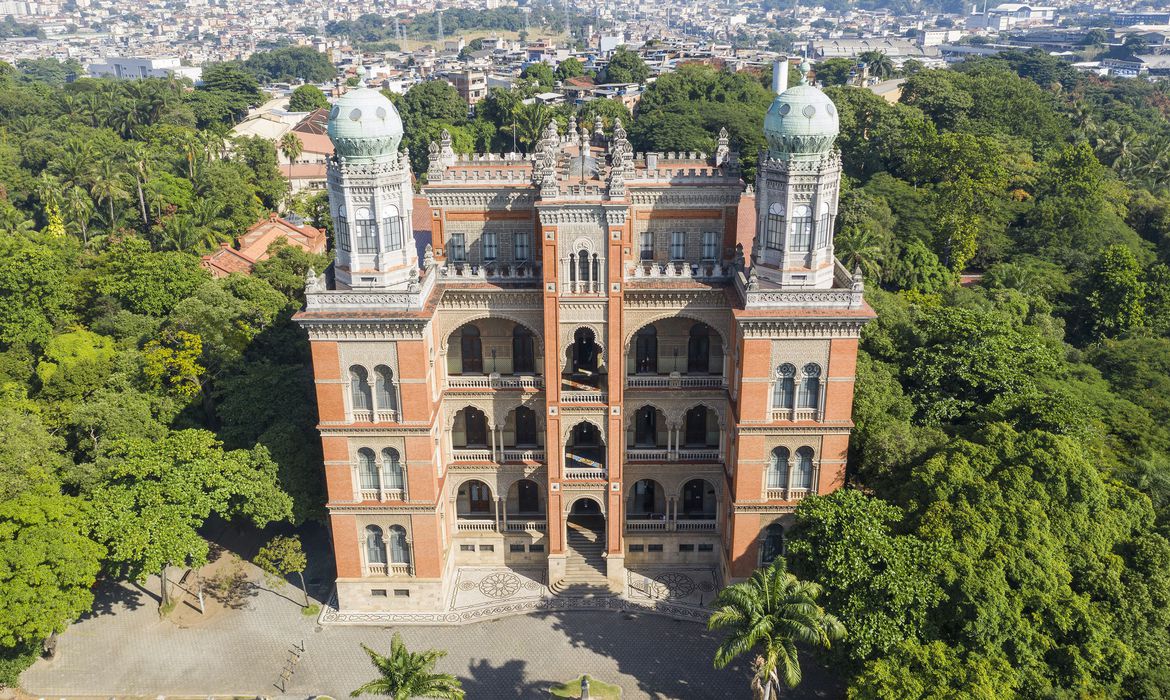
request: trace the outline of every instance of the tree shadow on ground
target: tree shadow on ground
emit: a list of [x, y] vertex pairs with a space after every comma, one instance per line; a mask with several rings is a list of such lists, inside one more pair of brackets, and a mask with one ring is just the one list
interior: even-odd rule
[[[708, 632], [702, 623], [631, 613], [603, 613], [559, 612], [551, 614], [554, 628], [564, 633], [572, 645], [584, 647], [615, 660], [622, 674], [636, 679], [639, 688], [653, 699], [678, 698], [693, 700], [750, 697], [751, 654], [743, 655], [725, 669], [717, 670], [713, 667], [714, 652], [723, 636], [720, 632]], [[800, 686], [784, 694], [785, 698], [845, 698], [843, 679], [834, 678], [810, 650], [803, 649], [800, 657], [804, 678]], [[574, 669], [568, 674], [589, 673], [590, 669]], [[655, 617], [652, 632], [644, 626]], [[694, 663], [681, 663], [680, 659], [692, 659]]]
[[516, 659], [508, 661], [497, 667], [492, 666], [488, 660], [480, 660], [472, 663], [467, 672], [458, 674], [467, 698], [509, 698], [543, 700], [548, 697], [547, 688], [553, 684], [549, 682], [530, 682], [525, 679], [526, 661]]
[[[217, 552], [230, 552], [245, 561], [251, 561], [261, 548], [277, 535], [291, 536], [296, 534], [300, 539], [307, 558], [307, 567], [304, 578], [311, 602], [324, 603], [332, 591], [334, 579], [334, 561], [327, 530], [319, 522], [307, 522], [295, 528], [287, 524], [275, 524], [261, 529], [245, 522], [228, 522], [213, 519], [201, 532]], [[300, 578], [293, 574], [285, 578], [294, 591], [301, 591]]]
[[91, 610], [81, 615], [78, 620], [83, 620], [116, 613], [122, 610], [135, 610], [145, 605], [148, 599], [157, 604], [159, 600], [159, 594], [149, 591], [137, 583], [103, 579], [98, 581], [93, 590], [94, 596], [94, 603]]

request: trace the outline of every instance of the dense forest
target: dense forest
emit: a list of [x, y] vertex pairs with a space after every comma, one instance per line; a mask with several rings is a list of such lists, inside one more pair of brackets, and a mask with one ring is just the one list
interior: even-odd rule
[[[951, 70], [915, 72], [895, 105], [855, 87], [827, 88], [839, 108], [845, 177], [836, 239], [838, 256], [865, 271], [868, 298], [880, 315], [862, 335], [848, 490], [803, 501], [787, 539], [791, 569], [826, 588], [822, 602], [849, 633], [834, 649], [833, 668], [848, 674], [851, 698], [1170, 698], [1170, 174], [1170, 90], [1166, 85], [1083, 76], [1041, 53], [972, 60]], [[288, 320], [299, 304], [304, 271], [324, 263], [285, 247], [249, 276], [214, 280], [200, 269], [198, 255], [237, 235], [267, 211], [292, 209], [329, 226], [322, 200], [289, 201], [271, 142], [228, 138], [229, 126], [262, 97], [253, 74], [240, 65], [211, 66], [200, 89], [169, 81], [58, 81], [62, 66], [0, 67], [0, 313], [0, 600], [0, 683], [11, 682], [48, 635], [90, 609], [95, 577], [142, 577], [169, 565], [199, 565], [208, 554], [198, 529], [209, 518], [297, 522], [321, 516], [319, 453], [305, 336]], [[770, 77], [688, 65], [653, 82], [634, 116], [615, 102], [594, 102], [579, 110], [522, 105], [522, 98], [562, 75], [533, 69], [517, 91], [494, 90], [472, 117], [449, 85], [432, 80], [396, 97], [414, 167], [425, 170], [426, 145], [447, 127], [460, 151], [529, 149], [547, 120], [625, 122], [637, 150], [713, 150], [715, 132], [726, 125], [751, 183]]]

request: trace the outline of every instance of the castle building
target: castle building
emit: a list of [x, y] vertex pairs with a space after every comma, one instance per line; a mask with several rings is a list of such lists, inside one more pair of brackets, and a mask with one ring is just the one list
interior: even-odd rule
[[[409, 160], [399, 149], [403, 127], [393, 105], [373, 89], [345, 94], [332, 109], [328, 129], [336, 151], [328, 163], [328, 188], [335, 231], [335, 262], [324, 274], [306, 279], [306, 306], [296, 317], [311, 339], [340, 609], [354, 611], [441, 610], [459, 567], [507, 567], [542, 570], [553, 591], [623, 591], [629, 576], [676, 567], [707, 567], [724, 583], [744, 578], [782, 552], [784, 529], [801, 498], [843, 486], [859, 332], [874, 314], [863, 300], [862, 282], [832, 255], [840, 173], [837, 114], [830, 99], [806, 81], [786, 90], [786, 71], [778, 71], [777, 94], [763, 125], [768, 146], [759, 161], [754, 188], [746, 186], [724, 130], [715, 153], [634, 153], [621, 125], [548, 125], [533, 154], [456, 155], [447, 134], [431, 147], [424, 195], [429, 206], [414, 210]], [[412, 240], [419, 229], [430, 229], [431, 242]]]

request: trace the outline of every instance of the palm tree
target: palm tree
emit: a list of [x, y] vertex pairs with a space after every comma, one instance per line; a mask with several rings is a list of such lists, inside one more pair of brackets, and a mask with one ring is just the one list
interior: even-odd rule
[[109, 232], [113, 233], [117, 225], [117, 218], [115, 214], [115, 202], [128, 196], [127, 192], [123, 186], [122, 174], [110, 160], [103, 160], [95, 171], [90, 188], [90, 193], [99, 204], [106, 203], [108, 207], [109, 217]]
[[85, 189], [77, 186], [71, 186], [66, 190], [65, 199], [65, 207], [69, 214], [68, 220], [70, 224], [76, 226], [83, 240], [83, 244], [88, 245], [89, 241], [88, 232], [89, 222], [93, 214], [94, 207], [92, 199]]
[[860, 267], [865, 276], [876, 279], [880, 276], [880, 265], [879, 261], [882, 251], [882, 247], [878, 238], [868, 226], [849, 226], [839, 233], [834, 242], [834, 247], [837, 254], [849, 270]]
[[817, 584], [800, 580], [788, 572], [784, 558], [777, 558], [767, 567], [756, 570], [748, 580], [722, 589], [715, 601], [716, 608], [707, 623], [710, 630], [727, 628], [730, 632], [716, 650], [714, 662], [716, 668], [725, 668], [736, 656], [758, 649], [754, 664], [753, 688], [759, 688], [759, 695], [768, 700], [780, 693], [783, 685], [792, 688], [799, 684], [802, 676], [795, 643], [800, 642], [826, 648], [846, 635], [844, 626], [815, 603], [822, 590]]
[[125, 153], [126, 162], [130, 165], [131, 173], [134, 179], [139, 205], [139, 210], [145, 230], [151, 228], [144, 190], [145, 183], [148, 178], [151, 166], [151, 152], [143, 142], [131, 142], [127, 147]]
[[541, 138], [543, 132], [553, 118], [552, 111], [545, 105], [539, 102], [535, 102], [527, 106], [520, 112], [517, 124], [519, 130], [518, 134], [522, 144], [531, 151], [534, 151], [537, 143]]
[[291, 173], [293, 162], [303, 153], [303, 145], [299, 137], [291, 130], [283, 135], [279, 141], [279, 148], [282, 153], [289, 161], [288, 170], [288, 175], [290, 194], [292, 187], [292, 178]]
[[363, 649], [379, 672], [381, 678], [367, 683], [350, 693], [352, 698], [365, 694], [377, 694], [391, 697], [395, 700], [408, 700], [415, 697], [440, 698], [447, 700], [462, 700], [464, 696], [460, 681], [453, 675], [433, 672], [436, 661], [446, 655], [444, 651], [432, 650], [417, 653], [407, 650], [399, 634], [395, 633], [392, 640], [389, 656], [381, 656], [363, 644]]
[[891, 60], [884, 52], [876, 50], [863, 52], [858, 55], [858, 60], [868, 65], [869, 75], [880, 80], [884, 80], [890, 78], [894, 72], [894, 66]]

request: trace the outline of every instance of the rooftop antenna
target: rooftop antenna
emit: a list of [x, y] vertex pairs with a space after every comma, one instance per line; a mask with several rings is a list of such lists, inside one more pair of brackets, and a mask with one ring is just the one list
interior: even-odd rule
[[570, 44], [572, 40], [572, 28], [570, 20], [569, 4], [567, 0], [563, 0], [563, 7], [564, 17], [565, 31], [569, 38]]
[[440, 43], [440, 49], [442, 48], [441, 46], [443, 39], [444, 35], [443, 18], [442, 11], [441, 7], [437, 8], [438, 20], [438, 39]]

